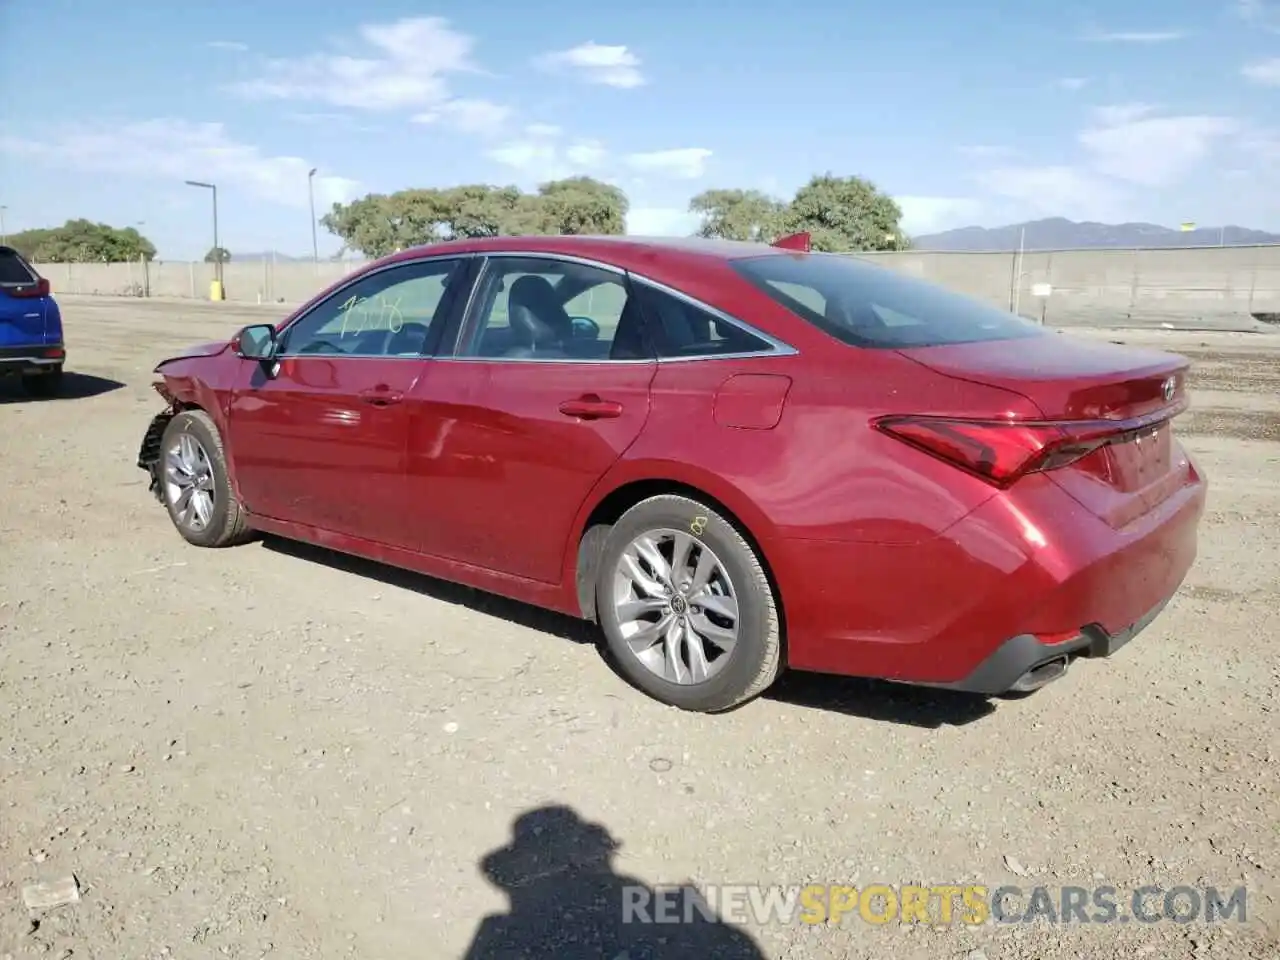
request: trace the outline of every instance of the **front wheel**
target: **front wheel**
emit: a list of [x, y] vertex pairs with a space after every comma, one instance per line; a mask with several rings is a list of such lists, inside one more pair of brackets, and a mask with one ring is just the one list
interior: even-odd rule
[[687, 710], [711, 713], [726, 710], [759, 694], [777, 678], [781, 663], [780, 622], [773, 591], [759, 557], [737, 529], [716, 511], [694, 499], [663, 494], [643, 501], [625, 513], [610, 532], [603, 553], [597, 585], [597, 611], [613, 661], [629, 680], [659, 701]]
[[187, 410], [174, 416], [164, 431], [161, 442], [161, 458], [157, 467], [163, 499], [172, 522], [184, 539], [197, 546], [220, 547], [232, 545], [245, 539], [247, 534], [244, 513], [230, 485], [222, 442], [217, 427], [203, 410]]

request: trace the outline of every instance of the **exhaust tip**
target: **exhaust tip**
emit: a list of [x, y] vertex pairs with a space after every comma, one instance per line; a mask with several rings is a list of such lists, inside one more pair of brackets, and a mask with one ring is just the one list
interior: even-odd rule
[[1010, 687], [1010, 692], [1021, 693], [1029, 693], [1035, 691], [1060, 678], [1065, 675], [1068, 669], [1069, 661], [1065, 654], [1040, 664], [1027, 671]]

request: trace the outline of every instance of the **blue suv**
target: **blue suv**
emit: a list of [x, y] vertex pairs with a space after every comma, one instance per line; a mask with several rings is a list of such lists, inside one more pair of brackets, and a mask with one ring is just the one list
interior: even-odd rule
[[0, 246], [0, 376], [7, 374], [20, 376], [25, 389], [34, 396], [50, 396], [56, 392], [61, 382], [65, 356], [65, 348], [60, 310], [51, 294], [50, 285], [18, 251], [8, 246]]

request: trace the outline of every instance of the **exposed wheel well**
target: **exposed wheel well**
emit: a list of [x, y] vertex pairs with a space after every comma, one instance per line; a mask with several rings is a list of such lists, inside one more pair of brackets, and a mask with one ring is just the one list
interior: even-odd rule
[[733, 525], [750, 546], [759, 559], [774, 595], [784, 649], [786, 640], [786, 620], [783, 599], [767, 556], [750, 529], [724, 504], [697, 487], [669, 480], [644, 480], [627, 484], [610, 493], [594, 509], [586, 522], [578, 550], [576, 570], [576, 584], [580, 608], [584, 619], [597, 621], [595, 587], [603, 545], [611, 528], [627, 510], [644, 500], [662, 494], [686, 496], [707, 504]]

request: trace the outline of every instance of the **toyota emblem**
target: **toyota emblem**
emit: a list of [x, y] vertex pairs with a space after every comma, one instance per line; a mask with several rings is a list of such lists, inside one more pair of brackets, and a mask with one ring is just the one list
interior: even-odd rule
[[1172, 376], [1166, 379], [1162, 385], [1162, 392], [1164, 400], [1167, 402], [1173, 399], [1176, 389], [1176, 378]]

